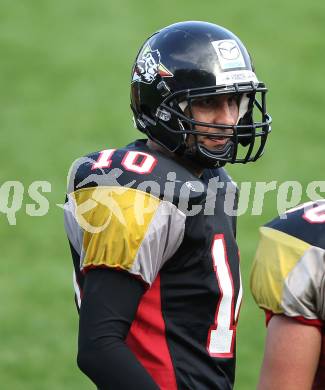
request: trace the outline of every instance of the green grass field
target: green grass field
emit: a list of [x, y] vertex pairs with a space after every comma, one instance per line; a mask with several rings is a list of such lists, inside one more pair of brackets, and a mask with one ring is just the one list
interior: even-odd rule
[[[323, 133], [325, 99], [323, 77], [325, 54], [325, 3], [321, 0], [310, 2], [296, 0], [264, 2], [249, 0], [245, 2], [189, 1], [142, 2], [99, 0], [15, 1], [3, 0], [0, 5], [0, 65], [1, 183], [15, 180], [24, 184], [23, 197], [14, 201], [22, 204], [16, 215], [16, 225], [9, 225], [6, 215], [0, 214], [1, 251], [0, 304], [0, 388], [7, 390], [84, 390], [95, 388], [78, 370], [75, 363], [77, 328], [77, 317], [73, 300], [71, 260], [64, 232], [62, 209], [58, 206], [64, 199], [67, 171], [71, 162], [78, 156], [104, 148], [120, 146], [140, 136], [133, 128], [129, 106], [129, 87], [130, 69], [139, 46], [148, 34], [167, 24], [186, 19], [209, 21], [226, 26], [240, 36], [251, 52], [259, 76], [269, 87], [268, 106], [273, 119], [273, 130], [265, 157], [255, 164], [229, 167], [229, 172], [239, 184], [244, 181], [300, 181], [303, 189], [302, 200], [308, 199], [304, 189], [311, 180], [324, 180], [325, 159]], [[237, 348], [238, 352], [236, 390], [253, 390], [256, 384], [261, 359], [265, 329], [263, 315], [255, 306], [249, 292], [249, 271], [258, 236], [258, 227], [277, 213], [276, 190], [266, 195], [262, 216], [251, 215], [251, 207], [239, 220], [238, 235], [245, 292], [238, 332]], [[33, 202], [28, 192], [29, 185], [36, 180], [45, 180], [51, 184], [51, 192], [45, 194], [49, 202], [49, 211], [45, 216], [32, 217], [27, 214], [26, 205]], [[3, 189], [0, 194], [3, 210], [5, 202]]]

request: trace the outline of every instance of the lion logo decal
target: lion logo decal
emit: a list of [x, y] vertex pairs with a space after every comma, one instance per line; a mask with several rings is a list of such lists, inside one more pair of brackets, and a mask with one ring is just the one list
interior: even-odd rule
[[147, 84], [151, 84], [156, 78], [158, 74], [162, 77], [173, 77], [173, 75], [161, 62], [161, 56], [159, 50], [152, 50], [148, 44], [139, 56], [136, 64], [135, 65], [133, 75], [132, 82], [142, 82]]

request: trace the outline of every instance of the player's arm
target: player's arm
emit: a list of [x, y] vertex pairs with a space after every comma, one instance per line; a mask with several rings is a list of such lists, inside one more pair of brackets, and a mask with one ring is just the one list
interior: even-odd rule
[[258, 390], [272, 390], [276, 389], [287, 390], [310, 390], [312, 386], [319, 361], [321, 341], [321, 334], [320, 329], [314, 326], [306, 325], [283, 315], [275, 315], [271, 319], [268, 325], [264, 357], [258, 386]]
[[80, 310], [78, 356], [78, 367], [102, 390], [121, 390], [135, 388], [146, 390], [154, 390], [159, 389], [149, 374], [138, 361], [126, 344], [125, 340], [134, 317], [140, 300], [145, 290], [143, 283], [125, 272], [121, 272], [109, 269], [92, 269], [86, 275], [82, 302]]

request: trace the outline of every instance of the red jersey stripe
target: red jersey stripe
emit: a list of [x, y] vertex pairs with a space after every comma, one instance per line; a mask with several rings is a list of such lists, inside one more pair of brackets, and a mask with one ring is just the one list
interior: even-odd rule
[[166, 339], [166, 330], [161, 308], [160, 279], [159, 274], [151, 287], [143, 296], [137, 311], [136, 317], [131, 326], [126, 342], [137, 358], [150, 374], [161, 390], [177, 390], [177, 386], [175, 373]]

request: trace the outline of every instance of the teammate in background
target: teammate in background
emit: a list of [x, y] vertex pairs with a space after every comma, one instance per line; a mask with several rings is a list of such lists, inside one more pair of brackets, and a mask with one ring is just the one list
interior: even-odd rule
[[137, 56], [132, 70], [131, 105], [136, 127], [150, 139], [137, 141], [121, 149], [108, 149], [88, 156], [76, 162], [71, 172], [66, 205], [65, 224], [73, 258], [76, 301], [80, 310], [78, 366], [101, 390], [148, 389], [232, 389], [234, 384], [236, 326], [242, 294], [237, 244], [235, 238], [236, 217], [226, 214], [224, 209], [226, 187], [210, 185], [210, 178], [221, 183], [236, 194], [236, 188], [222, 167], [227, 163], [244, 163], [257, 160], [262, 154], [270, 128], [270, 118], [266, 112], [264, 84], [258, 81], [246, 48], [236, 36], [222, 27], [204, 22], [181, 22], [162, 29], [145, 41]]
[[285, 218], [277, 218], [260, 229], [261, 237], [251, 275], [251, 287], [253, 295], [258, 305], [266, 311], [268, 325], [264, 357], [258, 389], [263, 390], [279, 389], [284, 390], [298, 389], [303, 390], [316, 390], [325, 389], [325, 339], [324, 335], [325, 313], [325, 200], [315, 202], [310, 202], [288, 211]]

